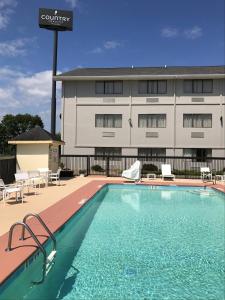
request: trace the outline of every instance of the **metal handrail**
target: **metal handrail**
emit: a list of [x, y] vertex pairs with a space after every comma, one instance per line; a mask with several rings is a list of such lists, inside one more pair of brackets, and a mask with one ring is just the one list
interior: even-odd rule
[[[37, 214], [33, 213], [30, 213], [26, 215], [23, 219], [23, 223], [26, 224], [27, 224], [26, 222], [28, 218], [32, 216], [38, 219], [38, 220], [47, 232], [49, 235], [53, 243], [53, 248], [54, 252], [56, 249], [56, 240], [54, 236], [41, 217]], [[21, 238], [19, 239], [24, 240], [25, 238], [25, 229], [23, 226], [21, 236]]]
[[39, 284], [44, 282], [46, 272], [47, 256], [46, 250], [44, 248], [34, 233], [31, 229], [26, 223], [22, 222], [15, 222], [11, 227], [9, 233], [8, 246], [6, 249], [6, 251], [11, 251], [12, 249], [11, 244], [12, 246], [12, 238], [14, 229], [17, 225], [21, 225], [24, 231], [25, 231], [25, 229], [29, 232], [31, 236], [36, 243], [38, 247], [41, 251], [43, 255], [44, 259], [43, 261], [42, 274], [42, 279], [39, 281], [33, 281], [34, 284]]

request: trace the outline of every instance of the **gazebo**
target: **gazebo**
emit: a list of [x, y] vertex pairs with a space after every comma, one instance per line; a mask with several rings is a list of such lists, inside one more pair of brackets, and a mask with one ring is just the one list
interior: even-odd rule
[[17, 167], [17, 171], [27, 171], [34, 170], [40, 168], [48, 168], [54, 172], [56, 172], [59, 166], [59, 146], [65, 144], [64, 142], [60, 140], [55, 136], [50, 133], [39, 126], [38, 126], [17, 136], [11, 140], [7, 143], [16, 145], [16, 153]]

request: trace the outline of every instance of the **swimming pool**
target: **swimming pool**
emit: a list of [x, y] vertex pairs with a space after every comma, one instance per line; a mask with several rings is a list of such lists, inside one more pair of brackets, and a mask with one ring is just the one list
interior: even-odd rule
[[108, 185], [99, 191], [94, 198], [85, 205], [56, 235], [58, 243], [55, 264], [43, 284], [37, 286], [31, 284], [31, 280], [38, 280], [41, 275], [41, 269], [42, 255], [37, 256], [26, 264], [26, 268], [9, 284], [2, 287], [0, 299], [45, 299], [49, 300], [58, 299], [154, 299], [158, 300], [165, 299], [211, 299], [224, 300], [224, 255], [225, 251], [224, 230], [224, 212], [225, 198], [223, 194], [210, 189], [195, 188], [191, 187], [128, 185]]

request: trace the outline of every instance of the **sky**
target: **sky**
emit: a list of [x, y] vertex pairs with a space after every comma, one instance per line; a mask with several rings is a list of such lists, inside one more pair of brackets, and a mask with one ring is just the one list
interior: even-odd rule
[[[39, 8], [47, 8], [67, 10], [72, 10], [74, 15], [73, 32], [60, 32], [58, 50], [58, 73], [68, 71], [76, 68], [93, 67], [166, 66], [201, 66], [224, 65], [225, 56], [224, 37], [225, 29], [224, 0], [110, 0], [0, 0], [0, 118], [7, 114], [27, 113], [40, 115], [48, 131], [50, 127], [50, 111], [53, 41], [53, 32], [45, 29], [40, 29], [38, 23]], [[61, 84], [57, 83], [57, 131], [60, 131], [60, 106]]]

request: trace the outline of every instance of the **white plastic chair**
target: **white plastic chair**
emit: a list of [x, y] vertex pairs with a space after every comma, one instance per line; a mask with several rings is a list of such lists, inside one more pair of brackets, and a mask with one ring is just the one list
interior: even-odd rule
[[60, 185], [60, 176], [61, 168], [59, 168], [56, 173], [50, 173], [49, 175], [49, 179], [52, 184], [53, 179], [54, 180], [59, 183], [57, 184]]
[[212, 173], [209, 168], [210, 167], [202, 167], [200, 168], [201, 176], [202, 181], [207, 180], [211, 180], [212, 182]]
[[123, 171], [122, 173], [122, 177], [136, 181], [140, 181], [141, 179], [141, 164], [139, 160], [138, 160], [128, 169]]
[[5, 185], [3, 180], [1, 178], [0, 181], [0, 190], [2, 190], [3, 199], [4, 205], [6, 201], [6, 200], [11, 194], [15, 194], [16, 200], [17, 203], [18, 201], [18, 194], [19, 192], [21, 199], [22, 204], [23, 202], [23, 187], [21, 186], [17, 186], [12, 184], [10, 185]]
[[165, 178], [174, 180], [175, 179], [175, 175], [171, 173], [171, 165], [169, 164], [162, 164], [161, 166], [161, 170], [162, 174], [161, 175], [163, 180], [165, 180]]
[[51, 170], [48, 169], [50, 168], [39, 168], [37, 169], [40, 173], [40, 175], [43, 179], [45, 183], [45, 186], [48, 186], [49, 176], [50, 172], [51, 174]]

